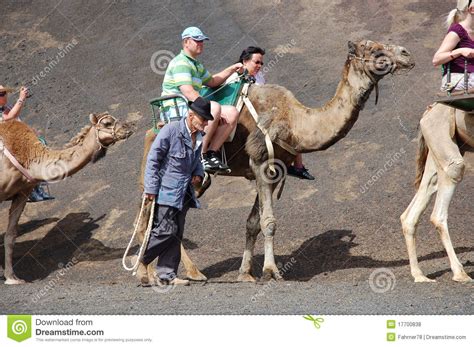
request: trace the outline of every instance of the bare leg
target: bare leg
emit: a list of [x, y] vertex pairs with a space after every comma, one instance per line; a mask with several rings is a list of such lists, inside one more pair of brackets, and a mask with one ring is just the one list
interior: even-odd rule
[[303, 162], [302, 155], [301, 153], [297, 153], [297, 154], [294, 161], [294, 166], [297, 168], [303, 168], [304, 166]]
[[239, 272], [238, 281], [245, 282], [256, 282], [256, 281], [251, 272], [252, 266], [252, 261], [254, 250], [255, 245], [257, 237], [260, 231], [260, 205], [258, 196], [257, 194], [254, 204], [250, 213], [247, 220], [246, 230], [246, 244], [241, 265]]
[[221, 117], [221, 122], [217, 128], [214, 134], [211, 138], [211, 141], [209, 145], [209, 149], [214, 151], [218, 151], [225, 142], [236, 126], [238, 121], [239, 115], [237, 110], [234, 106], [225, 105], [221, 106], [221, 110], [222, 108]]
[[186, 269], [187, 277], [188, 278], [195, 281], [206, 281], [207, 277], [203, 274], [200, 271], [197, 267], [192, 261], [187, 254], [185, 250], [183, 245], [181, 243], [181, 261], [182, 261], [185, 268]]
[[209, 145], [212, 140], [221, 120], [221, 105], [216, 102], [212, 101], [211, 102], [211, 114], [213, 115], [214, 119], [213, 121], [209, 121], [207, 126], [206, 126], [204, 130], [206, 134], [203, 139], [202, 153], [206, 153], [208, 150]]
[[15, 274], [13, 270], [13, 249], [15, 241], [17, 234], [17, 228], [19, 219], [23, 211], [27, 201], [28, 197], [31, 192], [31, 189], [19, 193], [13, 198], [9, 213], [9, 221], [7, 230], [5, 236], [4, 240], [5, 244], [5, 277], [6, 279], [5, 284], [22, 284], [26, 282], [18, 278]]
[[437, 191], [437, 179], [436, 166], [430, 153], [426, 161], [424, 174], [418, 190], [415, 196], [406, 210], [400, 217], [409, 257], [411, 273], [414, 278], [415, 282], [435, 282], [424, 275], [418, 264], [416, 249], [416, 228], [421, 216], [426, 209], [430, 201], [432, 196]]

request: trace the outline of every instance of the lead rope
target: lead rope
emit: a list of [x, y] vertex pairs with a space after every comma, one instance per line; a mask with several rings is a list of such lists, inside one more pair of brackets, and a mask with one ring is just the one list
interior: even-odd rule
[[145, 206], [145, 203], [147, 199], [144, 194], [138, 219], [136, 223], [134, 231], [123, 256], [122, 261], [123, 268], [127, 271], [133, 271], [132, 275], [136, 275], [136, 273], [139, 263], [142, 258], [145, 251], [145, 248], [148, 242], [150, 235], [153, 223], [153, 219], [155, 206], [155, 198], [153, 198], [152, 203], [149, 219], [147, 224], [147, 228], [144, 237], [144, 239], [140, 248], [137, 259], [136, 259], [135, 263], [132, 263], [132, 267], [128, 267], [126, 264], [126, 258], [133, 242], [137, 233]]

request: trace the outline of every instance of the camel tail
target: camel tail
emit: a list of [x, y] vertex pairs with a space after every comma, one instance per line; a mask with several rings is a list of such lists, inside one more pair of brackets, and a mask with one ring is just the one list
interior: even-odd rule
[[426, 144], [425, 140], [421, 131], [419, 133], [418, 144], [418, 148], [416, 161], [417, 165], [416, 169], [415, 188], [418, 189], [420, 185], [424, 172], [428, 154], [429, 150]]

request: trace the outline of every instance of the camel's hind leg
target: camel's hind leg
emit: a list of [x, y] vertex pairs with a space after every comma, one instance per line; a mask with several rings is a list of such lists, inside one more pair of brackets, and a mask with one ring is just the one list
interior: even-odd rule
[[252, 267], [252, 261], [254, 250], [255, 245], [257, 237], [260, 231], [260, 204], [259, 199], [257, 194], [254, 204], [250, 213], [247, 220], [246, 230], [246, 244], [241, 265], [239, 272], [238, 281], [245, 282], [257, 282], [253, 276], [251, 271]]
[[28, 197], [31, 192], [31, 188], [30, 190], [21, 192], [19, 193], [13, 198], [9, 212], [9, 221], [7, 230], [5, 234], [4, 240], [5, 248], [5, 273], [4, 275], [6, 279], [5, 284], [11, 285], [12, 284], [22, 284], [26, 282], [18, 278], [15, 274], [13, 268], [13, 249], [17, 233], [18, 222], [23, 211], [25, 207]]
[[451, 268], [453, 272], [453, 280], [460, 282], [471, 282], [472, 280], [464, 270], [455, 253], [450, 237], [448, 227], [448, 209], [456, 188], [458, 178], [455, 180], [445, 172], [440, 170], [438, 173], [439, 177], [439, 187], [434, 209], [431, 217], [431, 221], [435, 226], [439, 234], [444, 247], [446, 250], [450, 263]]
[[192, 261], [187, 254], [185, 250], [183, 245], [181, 243], [181, 260], [186, 270], [186, 274], [187, 278], [188, 278], [195, 281], [206, 281], [207, 277], [203, 274], [200, 271], [197, 267]]
[[443, 244], [447, 252], [450, 262], [451, 268], [454, 274], [453, 280], [461, 282], [467, 282], [472, 280], [465, 272], [455, 253], [450, 239], [448, 227], [448, 208], [455, 191], [456, 185], [462, 181], [465, 168], [465, 164], [455, 139], [455, 131], [456, 127], [455, 112], [451, 108], [444, 106], [438, 104], [420, 120], [420, 127], [425, 140], [433, 159], [436, 164], [438, 177], [438, 192], [434, 209], [430, 219], [439, 233]]
[[419, 266], [416, 250], [416, 229], [421, 216], [426, 209], [430, 201], [432, 196], [437, 191], [437, 177], [436, 166], [430, 153], [426, 162], [422, 180], [415, 196], [406, 210], [400, 217], [409, 257], [411, 273], [414, 278], [415, 282], [436, 282], [425, 276]]

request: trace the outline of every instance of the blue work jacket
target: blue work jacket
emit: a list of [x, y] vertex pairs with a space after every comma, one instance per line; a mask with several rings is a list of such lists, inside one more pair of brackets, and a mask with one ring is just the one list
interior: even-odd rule
[[170, 206], [182, 210], [186, 199], [190, 199], [188, 207], [199, 208], [200, 204], [195, 195], [191, 180], [193, 176], [204, 176], [204, 172], [201, 160], [202, 141], [196, 144], [196, 148], [193, 151], [191, 137], [185, 122], [187, 118], [184, 118], [179, 121], [170, 123], [164, 126], [157, 135], [150, 149], [147, 159], [144, 180], [144, 193], [157, 195], [156, 202], [157, 204]]

